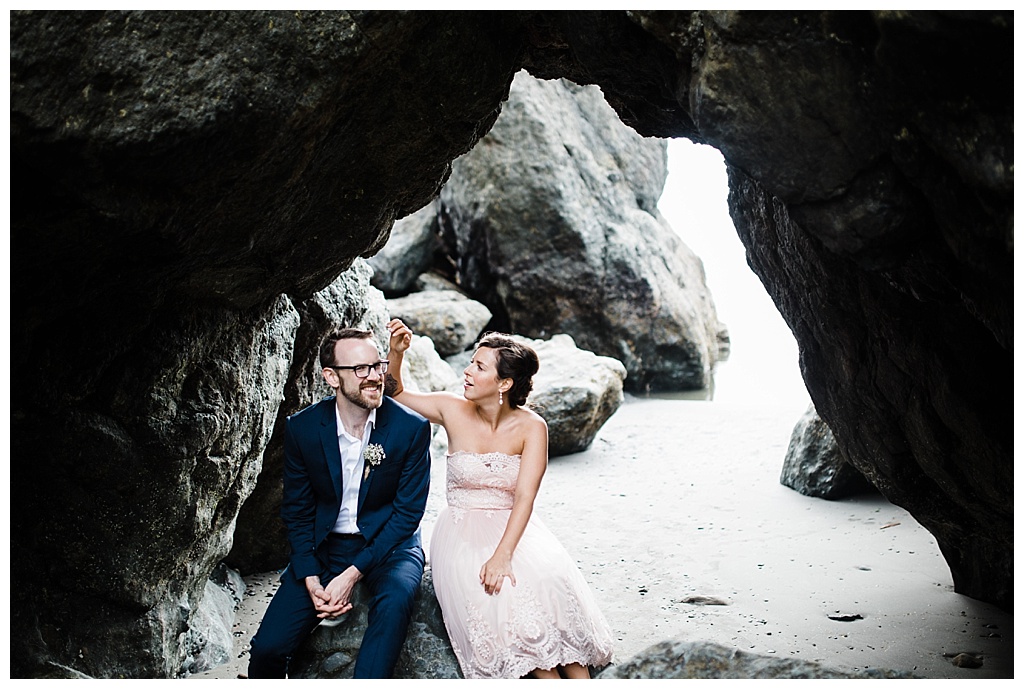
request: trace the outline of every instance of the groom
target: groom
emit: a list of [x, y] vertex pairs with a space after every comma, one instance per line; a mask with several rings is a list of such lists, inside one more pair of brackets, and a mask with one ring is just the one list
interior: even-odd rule
[[290, 564], [281, 576], [281, 583], [250, 646], [249, 678], [284, 678], [293, 653], [320, 622], [339, 618], [352, 609], [353, 587], [362, 580], [370, 592], [368, 621], [354, 670], [355, 678], [390, 678], [404, 641], [425, 561], [418, 530], [428, 496], [430, 427], [425, 419], [383, 395], [387, 361], [383, 361], [369, 331], [345, 329], [328, 334], [318, 352], [323, 375], [336, 394], [287, 418], [284, 442], [284, 491], [281, 511], [291, 548]]

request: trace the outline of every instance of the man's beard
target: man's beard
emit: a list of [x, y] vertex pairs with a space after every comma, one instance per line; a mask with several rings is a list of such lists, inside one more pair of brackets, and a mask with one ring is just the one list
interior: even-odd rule
[[[382, 382], [367, 384], [360, 384], [354, 391], [343, 384], [340, 390], [342, 395], [352, 403], [362, 408], [369, 410], [377, 408], [382, 404], [383, 398], [383, 391]], [[362, 394], [363, 387], [380, 388], [382, 394], [375, 399], [367, 399]]]

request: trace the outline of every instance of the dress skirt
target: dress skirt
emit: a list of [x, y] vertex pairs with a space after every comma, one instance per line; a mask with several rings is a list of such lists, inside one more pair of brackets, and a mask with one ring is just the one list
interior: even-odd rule
[[435, 590], [457, 659], [466, 678], [520, 678], [536, 668], [547, 669], [572, 663], [602, 667], [612, 659], [612, 637], [610, 627], [599, 609], [592, 592], [569, 553], [535, 515], [531, 518], [512, 557], [516, 586], [506, 577], [498, 594], [487, 595], [479, 578], [481, 566], [491, 557], [502, 536], [510, 514], [510, 509], [465, 509], [449, 506], [441, 512], [431, 538], [430, 558]]

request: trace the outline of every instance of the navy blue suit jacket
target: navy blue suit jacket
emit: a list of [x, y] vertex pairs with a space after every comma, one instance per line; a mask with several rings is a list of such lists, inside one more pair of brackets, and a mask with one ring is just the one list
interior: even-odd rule
[[[367, 543], [352, 563], [365, 575], [397, 548], [420, 545], [419, 527], [429, 491], [431, 426], [423, 417], [386, 396], [377, 411], [375, 425], [368, 442], [383, 446], [385, 457], [379, 465], [372, 467], [360, 486], [357, 523]], [[289, 571], [299, 580], [326, 572], [326, 537], [335, 524], [340, 510], [342, 490], [341, 462], [334, 397], [330, 397], [291, 416], [286, 421], [284, 445], [284, 489], [281, 512], [291, 547]]]

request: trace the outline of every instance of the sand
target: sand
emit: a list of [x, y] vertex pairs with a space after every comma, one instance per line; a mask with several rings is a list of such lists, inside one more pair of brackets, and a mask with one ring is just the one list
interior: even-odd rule
[[[575, 556], [617, 636], [615, 659], [618, 663], [669, 637], [718, 643], [755, 653], [817, 661], [836, 670], [881, 667], [911, 672], [926, 678], [1013, 678], [1013, 622], [1011, 614], [953, 592], [951, 576], [933, 537], [902, 510], [877, 495], [833, 502], [809, 498], [781, 485], [778, 480], [792, 429], [804, 409], [725, 403], [628, 397], [585, 453], [551, 459], [536, 508], [537, 514]], [[276, 573], [248, 577], [249, 589], [236, 620], [236, 661], [194, 677], [233, 678], [245, 673], [248, 644], [275, 587]], [[432, 522], [443, 501], [443, 465], [434, 468], [432, 494], [423, 526], [428, 543]], [[963, 651], [981, 656], [984, 666], [972, 669], [954, 666], [950, 659]], [[684, 602], [693, 599], [722, 603], [713, 605]]]

